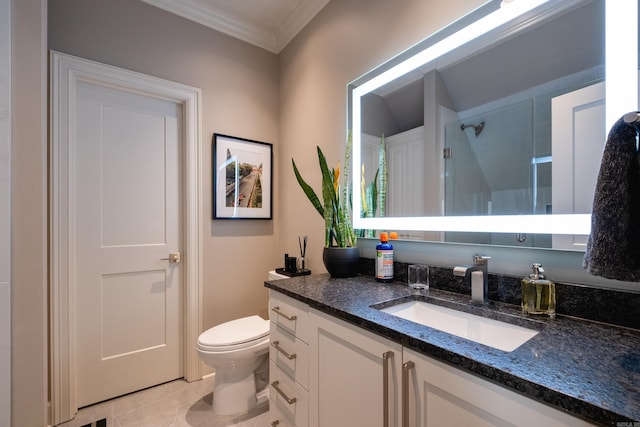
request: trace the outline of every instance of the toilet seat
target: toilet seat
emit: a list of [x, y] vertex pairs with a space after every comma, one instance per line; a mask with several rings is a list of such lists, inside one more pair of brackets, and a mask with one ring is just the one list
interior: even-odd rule
[[225, 352], [240, 349], [249, 348], [269, 341], [269, 322], [256, 315], [246, 317], [226, 322], [211, 328], [203, 332], [198, 338], [197, 345], [198, 349], [207, 352]]

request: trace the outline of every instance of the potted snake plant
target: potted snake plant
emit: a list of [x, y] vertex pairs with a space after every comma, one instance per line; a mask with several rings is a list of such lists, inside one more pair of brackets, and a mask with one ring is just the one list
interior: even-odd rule
[[351, 148], [352, 143], [349, 135], [346, 149], [344, 169], [342, 176], [339, 161], [336, 168], [329, 169], [325, 156], [320, 147], [317, 147], [318, 160], [322, 176], [322, 201], [311, 186], [304, 180], [294, 160], [292, 159], [293, 168], [297, 181], [311, 203], [324, 220], [325, 226], [325, 239], [323, 253], [323, 263], [332, 277], [352, 277], [357, 275], [359, 268], [359, 251], [357, 247], [357, 238], [351, 223], [350, 182], [349, 175]]

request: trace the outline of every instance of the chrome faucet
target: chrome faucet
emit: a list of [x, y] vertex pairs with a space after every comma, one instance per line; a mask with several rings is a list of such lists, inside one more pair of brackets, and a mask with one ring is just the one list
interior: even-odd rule
[[475, 304], [480, 304], [485, 305], [488, 301], [488, 262], [492, 257], [477, 254], [473, 256], [473, 266], [464, 266], [454, 267], [453, 274], [456, 276], [466, 277], [470, 275], [471, 285], [471, 302]]

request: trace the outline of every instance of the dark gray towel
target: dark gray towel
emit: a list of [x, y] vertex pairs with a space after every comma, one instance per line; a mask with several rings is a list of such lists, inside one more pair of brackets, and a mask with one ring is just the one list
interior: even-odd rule
[[636, 146], [636, 129], [630, 126], [622, 118], [614, 124], [609, 133], [604, 150], [593, 201], [591, 230], [582, 266], [591, 274], [617, 280], [639, 282], [640, 278], [640, 192], [638, 153]]

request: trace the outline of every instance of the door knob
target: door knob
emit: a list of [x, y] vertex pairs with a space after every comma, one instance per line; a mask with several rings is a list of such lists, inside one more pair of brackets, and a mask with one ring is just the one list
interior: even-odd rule
[[171, 263], [180, 263], [181, 261], [181, 253], [179, 252], [170, 252], [168, 258], [163, 258], [160, 260], [167, 260]]

